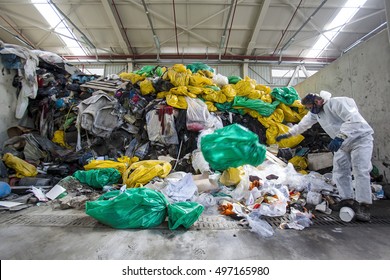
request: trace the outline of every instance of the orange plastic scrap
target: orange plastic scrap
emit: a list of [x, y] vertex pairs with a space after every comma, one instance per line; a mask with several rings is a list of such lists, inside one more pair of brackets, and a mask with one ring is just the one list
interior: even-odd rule
[[218, 210], [219, 210], [221, 214], [228, 216], [236, 215], [236, 214], [233, 210], [233, 205], [231, 204], [221, 204], [223, 205], [219, 205]]
[[250, 182], [249, 186], [249, 190], [251, 190], [256, 187], [257, 189], [260, 185], [261, 187], [261, 181], [257, 180], [253, 180], [255, 181]]

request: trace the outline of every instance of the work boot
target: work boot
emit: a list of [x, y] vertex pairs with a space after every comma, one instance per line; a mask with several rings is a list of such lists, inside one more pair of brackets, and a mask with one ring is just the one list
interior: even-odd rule
[[370, 206], [371, 205], [367, 204], [360, 203], [358, 206], [356, 213], [356, 220], [365, 222], [369, 222], [371, 218], [370, 211]]
[[352, 199], [344, 199], [346, 200], [342, 200], [337, 203], [331, 204], [329, 204], [329, 208], [334, 211], [341, 211], [339, 210], [343, 207], [348, 207], [356, 211], [357, 207], [358, 206], [356, 201]]

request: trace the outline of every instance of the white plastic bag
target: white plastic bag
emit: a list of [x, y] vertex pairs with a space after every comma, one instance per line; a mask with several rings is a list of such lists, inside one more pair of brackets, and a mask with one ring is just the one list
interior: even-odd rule
[[179, 178], [183, 173], [185, 174], [183, 178], [178, 180], [171, 177], [169, 177], [173, 174], [171, 174], [165, 178], [168, 183], [167, 187], [163, 190], [164, 194], [170, 199], [175, 202], [186, 201], [190, 201], [197, 192], [197, 187], [195, 184], [191, 173], [177, 172], [175, 173], [179, 173]]
[[227, 85], [229, 82], [227, 77], [220, 74], [216, 74], [212, 79], [212, 80], [217, 86], [222, 87], [225, 85]]
[[210, 120], [210, 114], [207, 108], [207, 105], [201, 100], [197, 98], [195, 98], [185, 97], [186, 100], [188, 105], [187, 111], [187, 115], [186, 126], [189, 131], [200, 131], [206, 128], [212, 126], [209, 124]]
[[170, 145], [170, 144], [177, 145], [179, 142], [177, 132], [175, 127], [174, 116], [173, 114], [163, 114], [159, 116], [158, 110], [150, 110], [146, 115], [146, 121], [148, 137], [150, 141]]
[[272, 227], [267, 221], [263, 220], [257, 211], [253, 211], [252, 213], [246, 216], [246, 218], [251, 228], [250, 231], [254, 232], [259, 235], [263, 237], [268, 237], [273, 236], [274, 232], [273, 228]]

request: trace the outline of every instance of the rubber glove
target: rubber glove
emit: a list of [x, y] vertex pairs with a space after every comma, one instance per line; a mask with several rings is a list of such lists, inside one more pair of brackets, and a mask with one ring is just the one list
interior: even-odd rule
[[276, 141], [278, 142], [282, 140], [283, 139], [284, 139], [288, 138], [292, 136], [290, 133], [285, 133], [287, 134], [282, 134], [276, 137]]
[[337, 152], [341, 146], [344, 140], [344, 139], [337, 137], [336, 137], [329, 143], [328, 147], [329, 151], [333, 152]]

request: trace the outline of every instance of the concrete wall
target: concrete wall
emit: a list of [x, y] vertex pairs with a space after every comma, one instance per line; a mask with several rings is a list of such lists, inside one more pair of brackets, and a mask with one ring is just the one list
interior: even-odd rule
[[16, 70], [5, 70], [0, 58], [0, 69], [2, 69], [0, 75], [0, 136], [0, 148], [2, 148], [4, 141], [8, 139], [7, 130], [9, 127], [17, 125], [19, 121], [15, 117], [16, 104], [17, 100], [16, 92], [16, 88], [12, 86], [12, 82], [14, 77], [16, 73]]
[[388, 183], [390, 180], [390, 84], [390, 47], [387, 29], [384, 30], [369, 40], [359, 45], [323, 69], [307, 79], [303, 82], [295, 86], [301, 97], [310, 92], [318, 92], [321, 90], [326, 90], [330, 92], [335, 96], [348, 96], [354, 98], [362, 115], [373, 128], [375, 132], [374, 137], [374, 142], [373, 163], [386, 178]]

